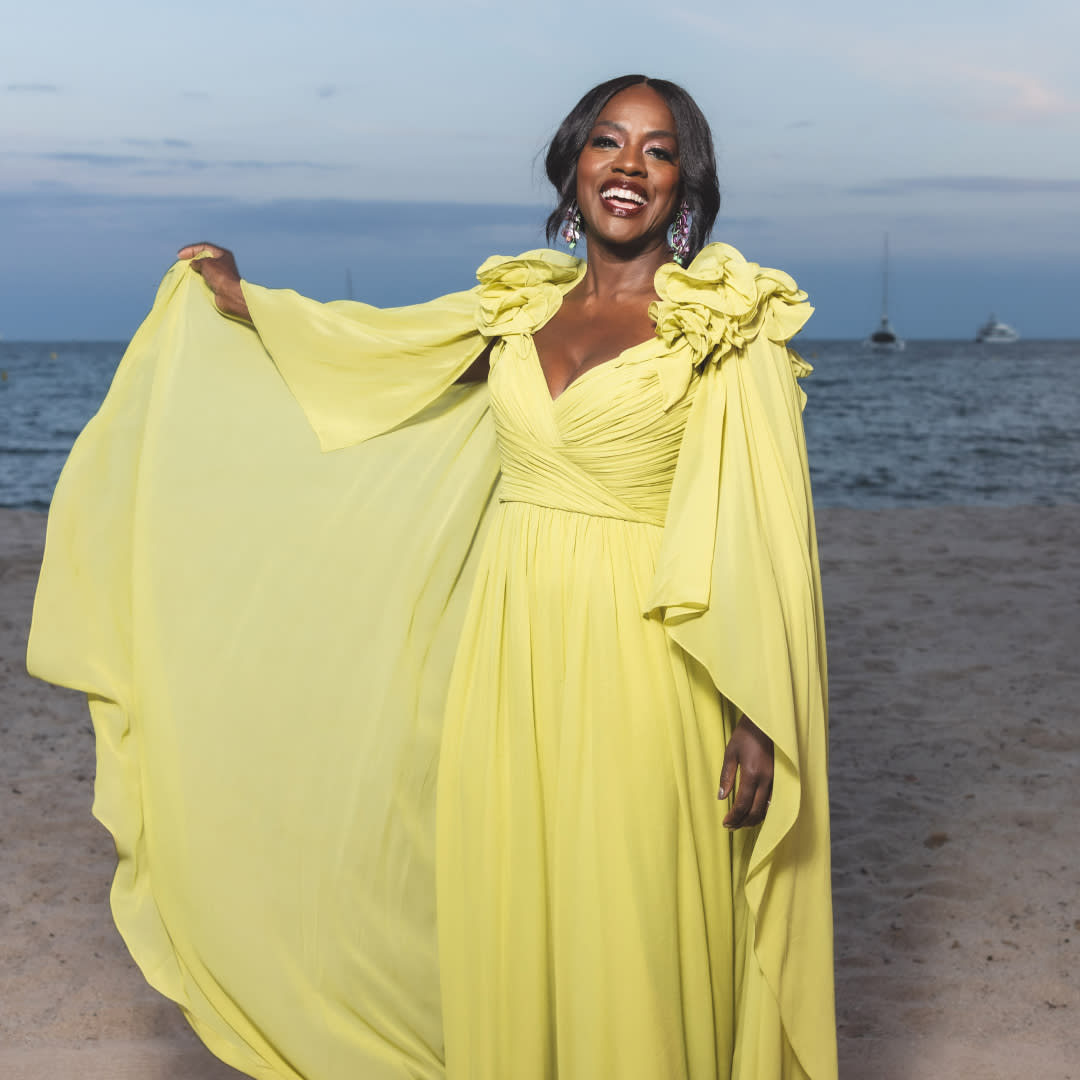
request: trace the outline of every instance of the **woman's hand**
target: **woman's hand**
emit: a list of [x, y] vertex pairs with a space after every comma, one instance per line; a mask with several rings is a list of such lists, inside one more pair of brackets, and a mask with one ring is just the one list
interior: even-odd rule
[[241, 281], [234, 255], [229, 251], [206, 242], [186, 246], [178, 252], [178, 259], [192, 259], [199, 254], [206, 253], [211, 257], [195, 260], [191, 267], [202, 275], [214, 294], [216, 306], [224, 313], [251, 322], [250, 315], [241, 287]]
[[744, 715], [738, 723], [727, 745], [721, 776], [718, 798], [723, 799], [732, 791], [738, 771], [738, 787], [731, 810], [723, 820], [723, 826], [733, 829], [758, 825], [765, 819], [771, 797], [774, 767], [774, 753], [772, 740]]

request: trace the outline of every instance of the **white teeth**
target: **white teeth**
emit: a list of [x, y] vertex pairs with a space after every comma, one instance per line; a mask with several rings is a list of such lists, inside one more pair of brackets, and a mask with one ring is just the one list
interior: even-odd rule
[[648, 199], [629, 189], [613, 188], [614, 189], [607, 189], [601, 192], [601, 198], [615, 198], [627, 201], [631, 201], [643, 206]]

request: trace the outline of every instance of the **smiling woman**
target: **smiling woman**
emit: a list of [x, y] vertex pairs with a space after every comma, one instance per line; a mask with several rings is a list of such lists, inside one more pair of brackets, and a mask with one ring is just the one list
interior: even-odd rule
[[104, 408], [78, 442], [56, 492], [30, 644], [32, 671], [89, 693], [100, 753], [96, 812], [114, 833], [121, 862], [112, 896], [116, 920], [148, 979], [180, 1003], [207, 1045], [255, 1078], [485, 1080], [834, 1080], [824, 647], [814, 529], [796, 378], [809, 370], [786, 345], [810, 314], [788, 275], [751, 264], [727, 244], [705, 244], [719, 204], [709, 126], [685, 91], [665, 81], [629, 75], [590, 90], [560, 126], [547, 159], [559, 201], [547, 225], [587, 244], [588, 262], [548, 249], [485, 261], [476, 288], [408, 309], [320, 303], [242, 281], [231, 253], [205, 243], [183, 249], [123, 364]]
[[[630, 75], [610, 80], [590, 90], [566, 117], [553, 139], [546, 158], [547, 176], [558, 192], [559, 202], [547, 221], [547, 239], [552, 240], [564, 218], [573, 218], [580, 158], [589, 143], [608, 143], [608, 150], [621, 144], [619, 129], [610, 127], [610, 118], [600, 115], [616, 96], [628, 92], [639, 97], [660, 99], [668, 114], [657, 122], [668, 126], [642, 132], [652, 137], [649, 152], [655, 159], [672, 161], [678, 167], [679, 193], [688, 208], [689, 226], [683, 258], [692, 257], [700, 250], [710, 233], [720, 205], [713, 142], [708, 123], [695, 102], [684, 89], [669, 81]], [[594, 130], [600, 120], [606, 121], [599, 130]]]

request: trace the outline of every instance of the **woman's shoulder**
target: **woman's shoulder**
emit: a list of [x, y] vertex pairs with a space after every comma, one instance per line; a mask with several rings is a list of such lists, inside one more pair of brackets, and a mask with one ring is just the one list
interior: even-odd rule
[[718, 242], [706, 245], [686, 267], [670, 262], [661, 267], [656, 273], [655, 288], [659, 299], [650, 308], [659, 334], [671, 346], [680, 338], [686, 338], [700, 357], [745, 345], [761, 334], [777, 343], [787, 342], [805, 324], [814, 309], [807, 303], [807, 296], [787, 273], [750, 262], [731, 244]]
[[808, 294], [800, 290], [793, 278], [784, 271], [763, 266], [748, 260], [732, 245], [721, 242], [707, 244], [685, 268], [674, 262], [667, 263], [658, 270], [655, 283], [658, 296], [673, 302], [705, 303], [714, 308], [739, 316], [746, 315], [773, 297], [779, 297], [786, 302], [805, 303]]
[[477, 270], [478, 288], [477, 325], [484, 335], [494, 337], [514, 333], [528, 333], [544, 323], [558, 307], [564, 294], [574, 287], [584, 274], [585, 264], [581, 259], [550, 249], [534, 249], [515, 256], [491, 255]]

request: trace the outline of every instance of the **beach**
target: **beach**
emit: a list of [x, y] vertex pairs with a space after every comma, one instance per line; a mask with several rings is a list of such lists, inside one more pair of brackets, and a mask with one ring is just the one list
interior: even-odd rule
[[[1046, 1080], [1080, 1080], [1080, 863], [1076, 858], [1080, 797], [1080, 661], [1080, 506], [938, 508], [824, 509], [818, 519], [829, 641], [837, 993], [841, 1076], [846, 1080], [1004, 1080], [1031, 1074]], [[110, 837], [92, 818], [93, 739], [83, 698], [28, 678], [24, 663], [27, 630], [44, 537], [43, 513], [0, 509], [0, 770], [0, 849], [4, 871], [0, 883], [0, 1074], [7, 1080], [47, 1080], [75, 1074], [82, 1080], [220, 1080], [241, 1075], [215, 1060], [190, 1032], [179, 1010], [147, 987], [111, 923], [107, 897], [114, 861]]]

